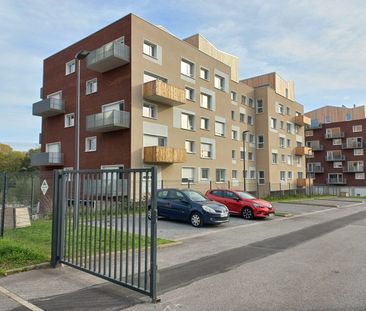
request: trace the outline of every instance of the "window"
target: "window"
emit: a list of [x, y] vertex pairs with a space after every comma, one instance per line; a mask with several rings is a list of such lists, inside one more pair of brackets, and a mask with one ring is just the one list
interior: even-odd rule
[[200, 78], [206, 80], [210, 79], [209, 78], [209, 71], [206, 69], [201, 67], [200, 70]]
[[287, 139], [287, 147], [291, 147], [291, 139]]
[[277, 119], [273, 118], [271, 118], [271, 127], [272, 129], [276, 129], [277, 125]]
[[342, 145], [342, 139], [333, 139], [332, 141], [333, 145]]
[[264, 147], [264, 136], [262, 135], [257, 135], [257, 149], [263, 149]]
[[167, 137], [151, 135], [144, 134], [143, 137], [143, 145], [144, 147], [151, 146], [166, 146], [167, 144]]
[[226, 89], [225, 88], [225, 78], [222, 77], [218, 75], [215, 75], [214, 82], [215, 89], [216, 88], [222, 90]]
[[254, 108], [254, 100], [251, 98], [249, 98], [249, 106], [253, 108]]
[[216, 182], [225, 182], [226, 180], [226, 170], [224, 169], [216, 169]]
[[289, 98], [288, 97], [289, 95], [289, 91], [287, 87], [285, 90], [285, 97]]
[[280, 181], [285, 181], [286, 179], [286, 172], [284, 171], [280, 171]]
[[284, 163], [286, 162], [286, 158], [284, 154], [282, 154], [281, 157], [281, 162]]
[[154, 44], [147, 41], [144, 41], [143, 48], [143, 52], [144, 54], [154, 58], [157, 58], [157, 46]]
[[254, 161], [254, 157], [253, 152], [248, 152], [248, 160], [250, 161]]
[[97, 78], [96, 78], [86, 81], [86, 95], [94, 93], [98, 92], [97, 91]]
[[283, 129], [284, 129], [284, 121], [280, 121], [280, 128]]
[[241, 104], [246, 105], [247, 103], [247, 97], [243, 95], [241, 97]]
[[353, 132], [362, 132], [362, 125], [354, 125], [352, 128]]
[[69, 113], [71, 114], [66, 114], [65, 117], [65, 128], [69, 127], [73, 127], [74, 125], [74, 113]]
[[96, 151], [97, 149], [97, 138], [95, 137], [87, 137], [85, 140], [85, 152], [89, 152]]
[[313, 136], [313, 130], [309, 130], [305, 131], [305, 137], [309, 137]]
[[244, 151], [240, 151], [240, 159], [243, 160], [245, 159], [245, 152]]
[[365, 178], [365, 173], [355, 173], [355, 179], [358, 180], [364, 180]]
[[272, 153], [272, 164], [277, 164], [278, 158], [278, 154], [276, 153]]
[[143, 103], [143, 115], [144, 117], [156, 119], [157, 117], [157, 106], [155, 104], [147, 103]]
[[208, 143], [201, 143], [201, 158], [209, 159], [212, 158], [212, 145]]
[[345, 115], [345, 121], [351, 121], [352, 119], [352, 115], [348, 113]]
[[293, 163], [293, 159], [292, 155], [287, 155], [287, 163], [288, 165], [292, 165]]
[[292, 175], [292, 171], [288, 171], [287, 173], [287, 177], [288, 179], [292, 179], [293, 173]]
[[185, 90], [185, 95], [186, 99], [191, 100], [189, 101], [194, 101], [195, 99], [194, 89], [189, 87], [186, 87]]
[[233, 91], [231, 91], [231, 101], [232, 101], [236, 102], [237, 100], [237, 93]]
[[209, 130], [209, 119], [207, 118], [202, 117], [200, 121], [200, 128], [205, 130]]
[[144, 83], [156, 80], [161, 80], [159, 81], [167, 82], [167, 79], [162, 77], [155, 74], [150, 73], [148, 72], [144, 72], [143, 79], [143, 81]]
[[195, 170], [195, 168], [189, 167], [182, 167], [181, 174], [181, 179], [182, 183], [193, 182], [194, 182]]
[[236, 150], [232, 150], [232, 160], [235, 160], [236, 158]]
[[233, 180], [237, 180], [237, 170], [232, 170], [232, 178]]
[[240, 113], [239, 118], [240, 123], [245, 123], [245, 114], [244, 113]]
[[357, 156], [364, 155], [364, 150], [362, 149], [354, 149], [354, 156]]
[[185, 143], [185, 148], [187, 153], [194, 153], [195, 151], [195, 143], [194, 141], [186, 140]]
[[291, 111], [289, 107], [286, 107], [286, 113], [287, 115], [291, 115]]
[[249, 178], [251, 179], [255, 179], [255, 170], [250, 170], [249, 173]]
[[279, 144], [280, 148], [285, 148], [285, 138], [283, 137], [279, 137]]
[[264, 183], [265, 185], [265, 172], [263, 171], [258, 171], [258, 183], [263, 185]]
[[235, 111], [231, 111], [231, 120], [235, 121]]
[[293, 127], [291, 123], [287, 123], [286, 125], [286, 129], [288, 133], [292, 133], [293, 131]]
[[72, 60], [68, 62], [65, 65], [65, 75], [68, 75], [75, 72], [75, 60]]
[[232, 130], [232, 139], [234, 140], [238, 140], [238, 131], [236, 130]]
[[181, 62], [181, 74], [182, 74], [189, 77], [194, 78], [194, 64], [186, 60], [182, 59]]
[[259, 113], [263, 113], [263, 100], [259, 99], [258, 101], [257, 99], [257, 103], [256, 112]]
[[247, 117], [247, 123], [251, 125], [253, 125], [254, 124], [253, 117], [249, 115]]
[[194, 115], [192, 115], [185, 113], [181, 113], [181, 128], [184, 129], [190, 130], [194, 130]]
[[295, 127], [295, 133], [298, 134], [299, 134], [300, 130], [300, 127], [299, 126], [295, 124], [294, 129]]
[[325, 116], [325, 123], [331, 123], [332, 121], [331, 116]]
[[209, 180], [209, 168], [201, 168], [201, 180], [205, 181]]
[[212, 110], [212, 96], [204, 93], [201, 93], [200, 100], [200, 105], [202, 108], [206, 108], [207, 109]]
[[222, 136], [226, 135], [225, 134], [225, 123], [217, 121], [215, 121], [215, 135]]
[[343, 166], [342, 162], [334, 162], [333, 164], [333, 168], [342, 168]]
[[281, 104], [277, 103], [277, 108], [276, 106], [277, 110], [277, 113], [282, 114], [284, 114], [284, 106]]

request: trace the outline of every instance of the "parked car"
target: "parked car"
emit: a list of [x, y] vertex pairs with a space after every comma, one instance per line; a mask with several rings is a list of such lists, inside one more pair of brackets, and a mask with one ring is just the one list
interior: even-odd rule
[[257, 198], [246, 192], [240, 191], [227, 190], [219, 189], [214, 190], [208, 190], [205, 195], [210, 199], [224, 204], [228, 207], [230, 214], [237, 215], [241, 215], [245, 219], [252, 219], [256, 217], [261, 218], [269, 217], [274, 215], [275, 210], [271, 203], [267, 201]]
[[[190, 222], [195, 227], [199, 227], [205, 224], [217, 224], [224, 223], [229, 221], [229, 212], [227, 207], [223, 204], [209, 200], [199, 192], [188, 189], [178, 190], [180, 189], [162, 189], [157, 191], [157, 209], [158, 215], [169, 219], [180, 220]], [[150, 212], [150, 205], [149, 208], [149, 216]]]

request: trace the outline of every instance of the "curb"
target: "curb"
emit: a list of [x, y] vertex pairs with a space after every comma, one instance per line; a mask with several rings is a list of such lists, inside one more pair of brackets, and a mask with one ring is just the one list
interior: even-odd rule
[[51, 267], [50, 263], [39, 263], [41, 264], [37, 264], [23, 267], [9, 270], [5, 271], [4, 275], [2, 276], [4, 277], [15, 274], [20, 272], [24, 272], [32, 270], [42, 269], [49, 268]]
[[303, 205], [314, 206], [318, 206], [331, 207], [338, 208], [341, 206], [337, 204], [330, 204], [307, 202], [289, 201], [279, 201], [276, 203], [291, 204]]

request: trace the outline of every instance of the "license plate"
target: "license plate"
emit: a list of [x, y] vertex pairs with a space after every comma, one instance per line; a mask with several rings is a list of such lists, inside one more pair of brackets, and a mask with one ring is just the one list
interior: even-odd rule
[[275, 216], [275, 214], [274, 213], [270, 213], [269, 216], [270, 218], [271, 216], [271, 218]]
[[222, 212], [221, 217], [227, 217], [228, 215], [228, 213], [223, 213]]

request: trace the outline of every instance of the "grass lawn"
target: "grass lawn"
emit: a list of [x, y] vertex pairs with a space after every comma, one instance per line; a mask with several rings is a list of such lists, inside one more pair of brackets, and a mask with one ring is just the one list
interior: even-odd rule
[[[31, 227], [12, 229], [5, 230], [3, 239], [0, 238], [0, 276], [5, 275], [8, 270], [19, 269], [28, 266], [37, 264], [50, 262], [51, 252], [51, 242], [52, 220], [39, 220], [37, 221], [33, 221]], [[93, 231], [99, 238], [100, 234], [102, 238], [100, 243], [96, 246], [104, 249], [104, 236], [108, 242], [111, 236], [114, 243], [115, 231], [113, 230], [105, 229]], [[162, 239], [158, 239], [157, 244], [159, 245], [171, 243], [172, 241]], [[132, 234], [129, 237], [129, 247], [132, 247]], [[126, 239], [124, 238], [122, 242], [122, 247], [126, 248]], [[138, 238], [135, 234], [135, 246], [138, 242]], [[144, 237], [141, 237], [141, 243], [144, 243]], [[105, 249], [109, 250], [108, 244]], [[85, 245], [89, 245], [88, 241]], [[121, 243], [117, 243], [119, 247]], [[80, 235], [77, 239], [80, 240]]]

